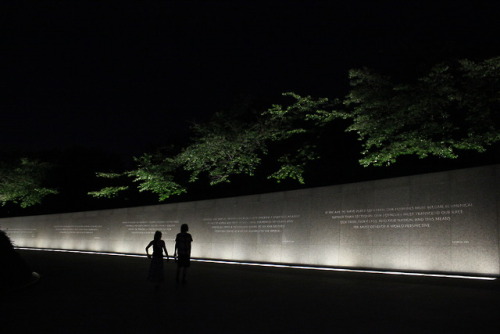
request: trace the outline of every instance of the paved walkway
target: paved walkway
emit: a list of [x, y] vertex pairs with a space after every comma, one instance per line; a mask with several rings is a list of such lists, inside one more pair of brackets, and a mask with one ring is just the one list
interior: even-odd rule
[[497, 326], [500, 307], [500, 282], [451, 279], [329, 272], [203, 263], [193, 263], [187, 285], [176, 285], [174, 277], [175, 265], [172, 261], [166, 265], [167, 283], [159, 293], [145, 281], [149, 260], [137, 258], [30, 251], [21, 251], [22, 255], [43, 278], [38, 284], [29, 289], [0, 296], [0, 330], [1, 334], [20, 333], [156, 333], [473, 333], [491, 332], [491, 326]]

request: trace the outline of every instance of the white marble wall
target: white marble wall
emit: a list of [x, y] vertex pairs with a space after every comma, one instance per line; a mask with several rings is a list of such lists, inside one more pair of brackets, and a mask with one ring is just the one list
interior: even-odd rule
[[188, 223], [194, 239], [192, 256], [201, 258], [388, 269], [472, 273], [499, 275], [500, 165], [484, 167], [343, 185], [231, 198], [110, 210], [0, 219], [0, 229], [5, 230], [17, 246], [133, 253], [142, 253], [156, 230], [161, 230], [169, 251], [173, 252], [174, 239], [182, 223]]

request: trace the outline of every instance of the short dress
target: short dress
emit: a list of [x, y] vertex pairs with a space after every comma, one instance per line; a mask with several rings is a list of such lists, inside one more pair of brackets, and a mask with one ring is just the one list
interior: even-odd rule
[[165, 244], [163, 240], [157, 241], [152, 241], [153, 245], [153, 252], [148, 275], [148, 280], [155, 283], [163, 282], [164, 278], [163, 259], [163, 248]]

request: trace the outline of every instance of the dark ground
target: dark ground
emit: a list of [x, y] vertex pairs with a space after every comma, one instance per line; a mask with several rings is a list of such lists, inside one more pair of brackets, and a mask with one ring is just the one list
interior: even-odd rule
[[177, 285], [174, 278], [175, 266], [171, 260], [166, 267], [166, 284], [158, 294], [145, 280], [148, 267], [148, 259], [121, 257], [30, 251], [19, 251], [22, 255], [42, 277], [38, 284], [27, 289], [0, 295], [0, 334], [19, 333], [479, 333], [496, 332], [500, 307], [500, 282], [488, 281], [330, 272], [203, 263], [193, 262], [187, 285]]

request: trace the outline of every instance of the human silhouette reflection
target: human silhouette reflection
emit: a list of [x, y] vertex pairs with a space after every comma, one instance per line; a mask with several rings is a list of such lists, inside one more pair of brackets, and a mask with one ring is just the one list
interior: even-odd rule
[[[160, 231], [156, 231], [154, 235], [154, 239], [149, 243], [145, 249], [148, 257], [151, 261], [149, 269], [148, 280], [155, 284], [155, 288], [158, 290], [164, 280], [163, 257], [163, 250], [166, 254], [167, 262], [169, 259], [168, 252], [166, 248], [165, 243], [162, 239], [162, 234]], [[152, 257], [149, 253], [149, 248], [153, 246], [153, 252]]]
[[[176, 260], [177, 264], [176, 280], [178, 283], [181, 270], [182, 272], [182, 282], [185, 283], [187, 270], [190, 266], [191, 247], [191, 243], [193, 240], [191, 234], [187, 233], [189, 229], [187, 224], [181, 224], [181, 233], [177, 234], [175, 242], [174, 259]], [[178, 258], [176, 257], [178, 253]]]

